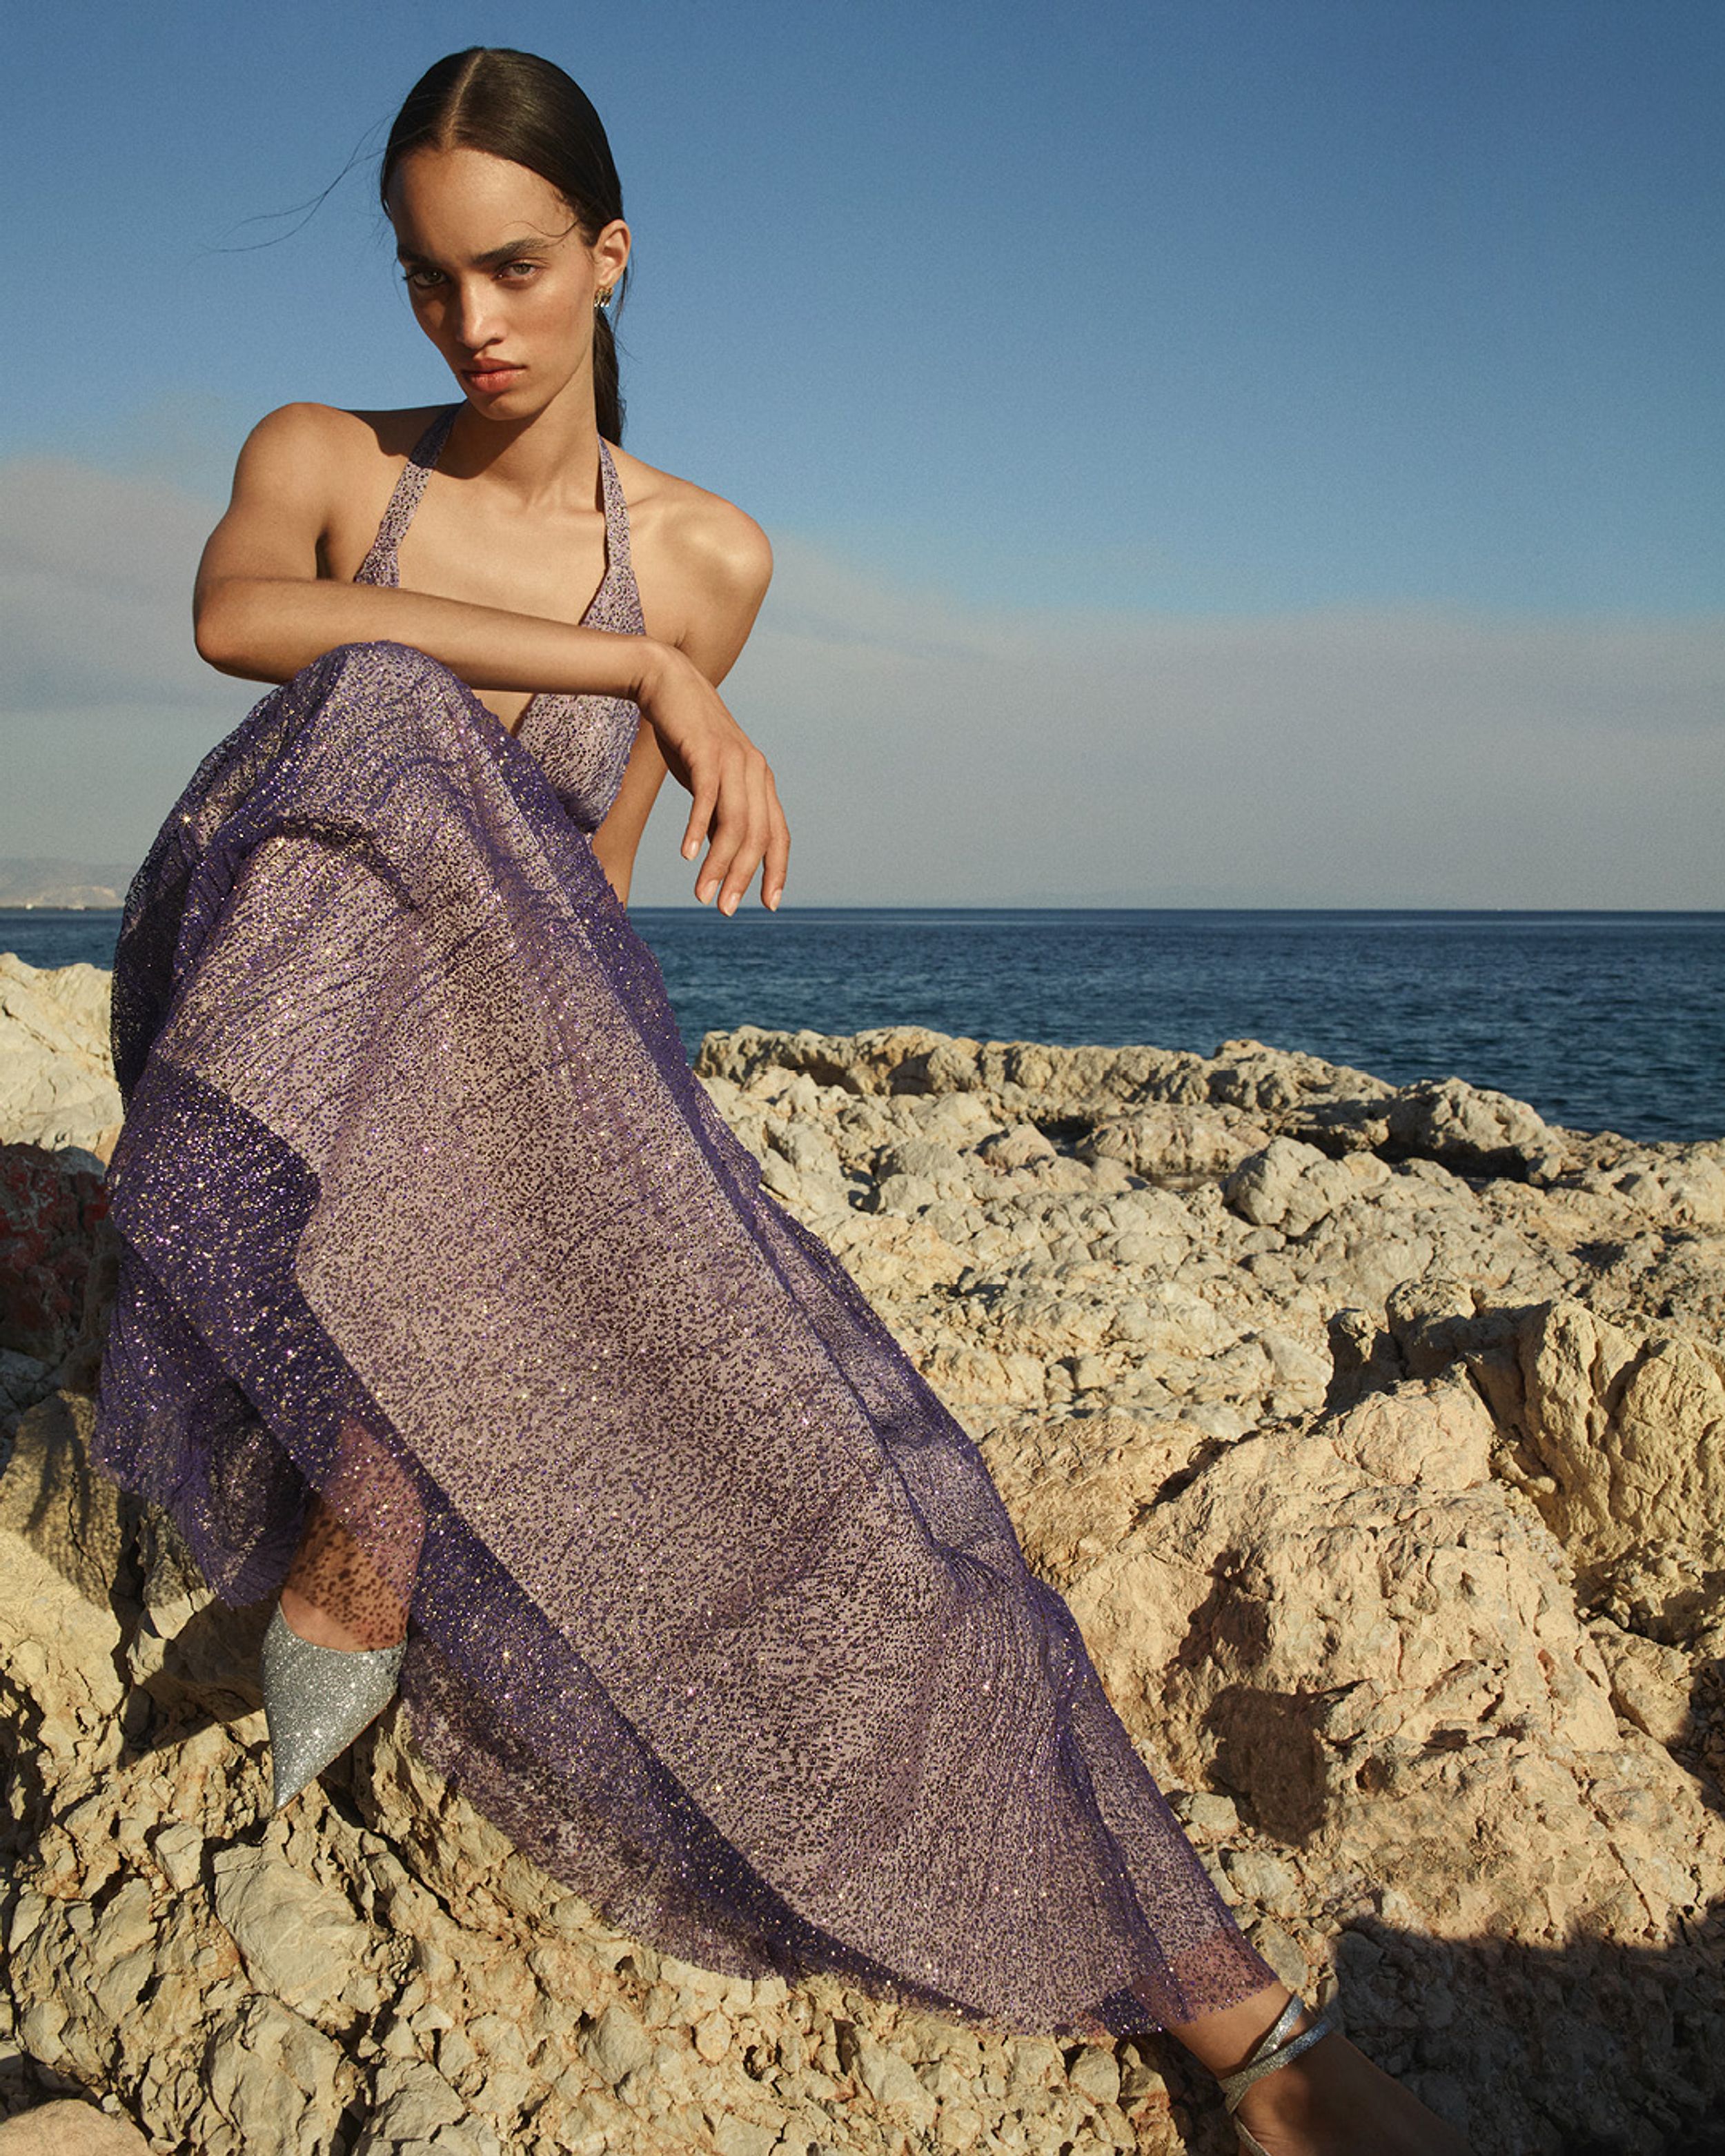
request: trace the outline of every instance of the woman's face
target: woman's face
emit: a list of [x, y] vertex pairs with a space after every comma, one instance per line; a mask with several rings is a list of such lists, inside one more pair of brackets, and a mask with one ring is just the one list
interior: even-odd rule
[[569, 206], [541, 176], [520, 165], [469, 147], [415, 150], [403, 157], [391, 177], [388, 199], [408, 289], [420, 325], [454, 372], [472, 405], [487, 416], [519, 419], [539, 412], [578, 381], [590, 408], [593, 302], [596, 292], [615, 284], [628, 258], [629, 229], [617, 219], [588, 244]]

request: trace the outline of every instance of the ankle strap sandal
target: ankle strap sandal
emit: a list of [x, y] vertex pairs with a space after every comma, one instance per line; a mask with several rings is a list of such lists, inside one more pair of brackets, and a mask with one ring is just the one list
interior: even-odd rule
[[[1232, 2116], [1246, 2090], [1260, 2078], [1288, 2064], [1340, 2025], [1339, 2009], [1334, 1999], [1317, 2015], [1311, 2025], [1290, 2038], [1287, 2032], [1302, 2012], [1310, 2010], [1297, 1995], [1291, 1997], [1278, 2017], [1237, 2071], [1218, 2078], [1227, 2112]], [[1267, 2156], [1267, 2153], [1246, 2127], [1235, 2119], [1235, 2130], [1245, 2156]]]

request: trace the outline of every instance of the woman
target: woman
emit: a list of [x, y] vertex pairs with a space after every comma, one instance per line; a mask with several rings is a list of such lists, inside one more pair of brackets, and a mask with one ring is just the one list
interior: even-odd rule
[[691, 1959], [740, 1974], [831, 1969], [886, 1994], [1006, 2027], [1104, 2034], [1164, 2025], [1220, 2077], [1245, 2145], [1277, 2152], [1459, 2149], [1461, 2142], [1289, 1994], [1240, 1935], [1107, 1705], [1065, 1604], [1029, 1573], [982, 1460], [824, 1247], [776, 1207], [687, 1067], [654, 964], [624, 914], [636, 844], [667, 767], [691, 797], [683, 843], [702, 901], [779, 902], [789, 839], [769, 767], [716, 693], [749, 633], [771, 572], [766, 538], [741, 510], [624, 453], [608, 307], [622, 295], [631, 241], [603, 126], [576, 85], [532, 55], [478, 48], [439, 62], [408, 97], [380, 176], [414, 311], [459, 385], [450, 407], [371, 414], [290, 405], [254, 429], [198, 577], [198, 648], [225, 672], [282, 685], [204, 759], [130, 892], [116, 970], [116, 1056], [129, 1113], [110, 1174], [125, 1260], [103, 1374], [96, 1454], [112, 1476], [171, 1507], [218, 1593], [236, 1604], [277, 1593], [264, 1661], [277, 1804], [284, 1803], [402, 1688], [414, 1739], [516, 1842], [612, 1918]]

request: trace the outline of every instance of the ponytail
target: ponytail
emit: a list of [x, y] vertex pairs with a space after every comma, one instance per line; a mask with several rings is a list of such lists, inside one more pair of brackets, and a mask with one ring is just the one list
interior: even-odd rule
[[[614, 444], [621, 444], [625, 409], [619, 389], [618, 358], [613, 325], [607, 310], [593, 309], [593, 367], [597, 424], [599, 434]], [[622, 284], [627, 281], [627, 269], [614, 293], [613, 305], [620, 304]]]

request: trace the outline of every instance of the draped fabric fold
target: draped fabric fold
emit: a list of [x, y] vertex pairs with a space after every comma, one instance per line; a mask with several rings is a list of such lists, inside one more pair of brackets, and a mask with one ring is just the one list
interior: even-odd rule
[[116, 957], [113, 1038], [127, 1116], [109, 1174], [123, 1259], [95, 1430], [98, 1465], [172, 1512], [216, 1594], [239, 1606], [279, 1589], [317, 1491], [353, 1537], [355, 1604], [384, 1589], [410, 1605], [402, 1687], [412, 1739], [525, 1851], [614, 1922], [689, 1961], [741, 1975], [833, 1970], [875, 1992], [1003, 2028], [1096, 2035], [1188, 2019], [1276, 1980], [1236, 1928], [1106, 1701], [1066, 1604], [1029, 1572], [982, 1457], [829, 1250], [774, 1201], [689, 1067], [655, 963], [536, 757], [445, 667], [402, 645], [367, 643], [332, 650], [265, 699], [199, 767], [130, 891]]

